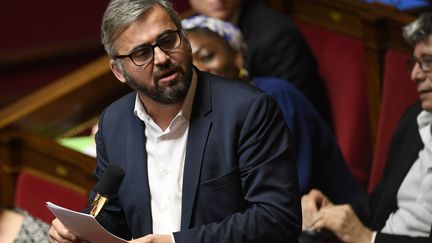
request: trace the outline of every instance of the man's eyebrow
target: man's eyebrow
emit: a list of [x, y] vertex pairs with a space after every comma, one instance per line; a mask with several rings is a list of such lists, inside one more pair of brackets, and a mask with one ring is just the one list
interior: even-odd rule
[[172, 29], [168, 29], [162, 32], [157, 36], [156, 40], [153, 44], [145, 43], [138, 44], [138, 45], [132, 48], [132, 50], [128, 53], [130, 54], [134, 52], [135, 51], [147, 46], [150, 46], [157, 42], [161, 37], [170, 32], [172, 32], [177, 31]]

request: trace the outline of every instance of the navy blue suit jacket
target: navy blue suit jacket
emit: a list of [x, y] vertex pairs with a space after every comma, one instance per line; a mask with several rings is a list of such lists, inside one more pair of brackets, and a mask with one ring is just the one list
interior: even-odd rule
[[[190, 122], [184, 170], [181, 217], [181, 230], [174, 233], [176, 243], [206, 242], [297, 242], [301, 227], [301, 217], [300, 200], [296, 170], [296, 164], [293, 158], [292, 139], [276, 103], [272, 98], [254, 87], [245, 83], [221, 78], [197, 71], [198, 79]], [[150, 204], [150, 195], [148, 183], [145, 129], [145, 124], [133, 114], [136, 92], [132, 92], [109, 106], [100, 117], [99, 130], [96, 136], [97, 150], [97, 161], [96, 176], [100, 178], [108, 164], [113, 163], [122, 167], [126, 173], [117, 197], [112, 199], [98, 216], [98, 220], [111, 232], [126, 239], [141, 237], [152, 232], [152, 219]], [[94, 190], [90, 197], [91, 202], [95, 194]]]

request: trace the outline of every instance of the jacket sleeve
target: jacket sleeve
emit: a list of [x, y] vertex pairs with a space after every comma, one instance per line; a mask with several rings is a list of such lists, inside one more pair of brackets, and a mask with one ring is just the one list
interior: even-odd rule
[[[99, 223], [107, 230], [115, 235], [124, 239], [131, 239], [132, 237], [131, 233], [128, 228], [122, 208], [119, 201], [118, 196], [110, 198], [105, 207], [99, 213], [96, 218]], [[103, 141], [104, 133], [104, 119], [105, 111], [100, 115], [99, 122], [99, 128], [95, 138], [97, 149], [97, 162], [95, 174], [96, 179], [99, 180], [102, 176], [109, 163], [108, 161], [104, 143]], [[84, 212], [89, 213], [91, 209], [91, 205], [97, 192], [94, 187], [93, 190], [90, 192], [88, 205]]]

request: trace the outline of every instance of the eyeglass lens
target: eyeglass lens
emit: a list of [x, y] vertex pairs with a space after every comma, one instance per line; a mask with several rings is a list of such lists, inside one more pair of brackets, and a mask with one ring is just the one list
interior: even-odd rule
[[414, 57], [413, 57], [408, 60], [407, 61], [407, 65], [410, 72], [413, 70], [416, 63], [419, 63], [420, 69], [425, 72], [431, 71], [432, 69], [432, 56], [426, 56], [418, 58]]
[[154, 45], [146, 45], [138, 49], [131, 54], [132, 59], [136, 65], [143, 65], [149, 62], [153, 59], [154, 53], [154, 48], [157, 46], [162, 50], [165, 52], [168, 52], [173, 50], [180, 46], [180, 42], [181, 42], [179, 34], [177, 31], [172, 31], [174, 32], [169, 32], [160, 37]]

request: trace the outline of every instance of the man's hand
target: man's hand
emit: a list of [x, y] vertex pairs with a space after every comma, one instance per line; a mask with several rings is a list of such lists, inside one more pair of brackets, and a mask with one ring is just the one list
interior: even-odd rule
[[143, 237], [130, 241], [132, 243], [173, 243], [172, 240], [171, 235], [150, 234]]
[[312, 224], [315, 217], [315, 215], [321, 208], [329, 206], [332, 206], [333, 204], [322, 192], [316, 189], [312, 189], [309, 193], [303, 196], [301, 200], [302, 211], [303, 223], [303, 229], [308, 228], [310, 228]]
[[341, 241], [349, 243], [370, 243], [372, 236], [372, 231], [363, 225], [355, 214], [350, 205], [346, 204], [345, 205], [324, 207], [316, 214], [311, 226], [313, 228], [325, 228], [333, 232]]
[[49, 234], [49, 239], [51, 243], [57, 243], [80, 242], [84, 242], [79, 240], [77, 236], [72, 233], [71, 233], [57, 218], [52, 221], [51, 229], [50, 227]]

